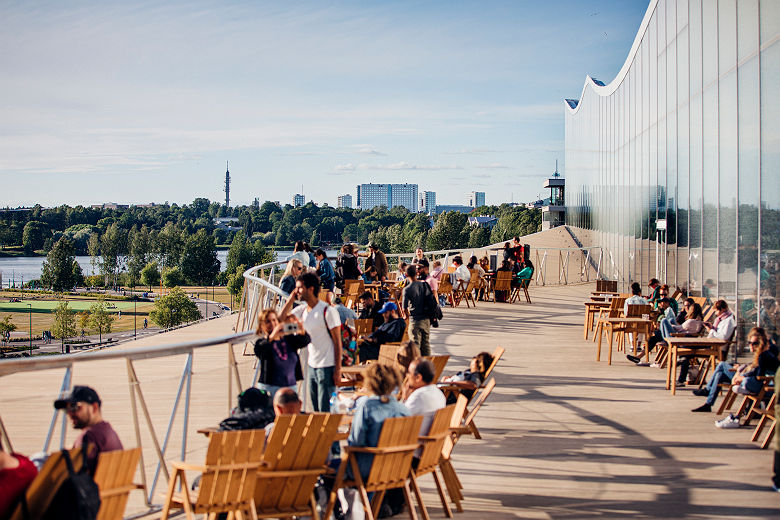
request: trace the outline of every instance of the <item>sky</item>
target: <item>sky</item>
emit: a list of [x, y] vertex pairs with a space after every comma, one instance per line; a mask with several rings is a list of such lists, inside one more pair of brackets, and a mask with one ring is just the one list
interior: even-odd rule
[[118, 203], [188, 203], [198, 196], [223, 202], [226, 161], [231, 166], [231, 205], [249, 204], [255, 198], [291, 203], [296, 192], [319, 204], [336, 205], [337, 195], [356, 194], [357, 183], [418, 183], [420, 191], [436, 191], [438, 204], [467, 204], [470, 191], [485, 191], [487, 204], [531, 201], [546, 196], [541, 184], [557, 167], [564, 176], [564, 98], [579, 98], [587, 74], [609, 84], [624, 63], [648, 5], [648, 0], [383, 1], [241, 2], [0, 1], [0, 50], [0, 206]]

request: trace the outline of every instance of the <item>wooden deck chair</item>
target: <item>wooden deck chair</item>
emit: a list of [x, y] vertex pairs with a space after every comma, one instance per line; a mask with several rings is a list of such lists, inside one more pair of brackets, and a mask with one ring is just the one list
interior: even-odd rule
[[479, 388], [483, 388], [486, 386], [484, 382], [489, 378], [499, 361], [505, 352], [504, 348], [498, 345], [492, 354], [493, 360], [489, 367], [485, 371], [483, 382]]
[[676, 287], [674, 293], [669, 297], [673, 300], [680, 301], [683, 299], [683, 291], [678, 287]]
[[514, 288], [512, 294], [511, 298], [511, 302], [519, 300], [521, 290], [523, 293], [528, 304], [532, 303], [528, 292], [528, 288], [531, 280], [533, 276], [533, 272], [532, 270], [531, 277], [527, 278], [520, 279], [518, 286]]
[[357, 336], [370, 335], [373, 330], [373, 319], [354, 319], [355, 329]]
[[122, 520], [130, 492], [137, 489], [144, 489], [143, 485], [133, 483], [141, 453], [141, 448], [103, 452], [99, 454], [94, 479], [100, 491], [101, 504], [97, 520]]
[[626, 298], [622, 297], [616, 297], [611, 300], [609, 308], [603, 309], [600, 310], [598, 318], [596, 320], [596, 328], [592, 340], [591, 341], [601, 343], [603, 331], [605, 326], [604, 318], [618, 318], [622, 313]]
[[433, 355], [425, 357], [425, 358], [431, 361], [433, 365], [434, 369], [434, 382], [439, 381], [448, 361], [450, 357], [449, 355]]
[[464, 282], [463, 280], [459, 280], [454, 288], [453, 296], [454, 302], [454, 306], [458, 306], [461, 301], [465, 301], [468, 309], [470, 307], [469, 300], [476, 308], [476, 302], [473, 295], [476, 285], [478, 279], [474, 272], [468, 282]]
[[503, 297], [502, 301], [508, 303], [511, 299], [512, 288], [511, 285], [513, 274], [511, 271], [497, 271], [495, 282], [493, 285], [493, 302], [499, 302], [496, 298], [496, 292], [502, 293]]
[[707, 298], [705, 297], [692, 297], [693, 301], [696, 303], [697, 303], [703, 308], [705, 307], [707, 302]]
[[319, 300], [328, 303], [330, 303], [331, 299], [330, 300], [331, 291], [325, 289], [321, 289], [318, 296]]
[[479, 411], [487, 398], [495, 387], [495, 378], [491, 378], [481, 390], [479, 394], [474, 401], [474, 405], [470, 411], [467, 411], [463, 424], [463, 433], [472, 433], [476, 439], [481, 439], [481, 436], [477, 427], [474, 421], [475, 416]]
[[[383, 423], [379, 439], [376, 447], [359, 447], [349, 446], [345, 448], [341, 464], [339, 468], [325, 513], [322, 518], [330, 518], [334, 507], [338, 489], [344, 487], [357, 487], [359, 495], [365, 511], [366, 519], [372, 520], [376, 518], [386, 491], [390, 489], [402, 488], [407, 504], [410, 516], [413, 520], [417, 518], [410, 490], [410, 475], [413, 455], [418, 446], [418, 436], [423, 417], [419, 416], [388, 418]], [[364, 479], [359, 470], [357, 454], [374, 455], [369, 475]], [[353, 480], [346, 479], [346, 467], [351, 466]], [[368, 492], [374, 492], [373, 500], [369, 503]], [[416, 481], [411, 481], [412, 485], [416, 487]]]
[[359, 300], [359, 296], [365, 291], [365, 284], [363, 280], [345, 280], [345, 287], [344, 289], [346, 296], [344, 304], [347, 308], [356, 309]]
[[263, 454], [264, 467], [259, 470], [255, 487], [254, 498], [258, 518], [290, 518], [294, 516], [309, 516], [319, 519], [313, 494], [318, 477], [329, 470], [326, 463], [330, 449], [338, 430], [342, 415], [325, 413], [313, 413], [297, 415], [282, 415], [277, 417]]
[[421, 495], [416, 480], [420, 477], [430, 473], [433, 477], [445, 513], [448, 518], [452, 518], [452, 513], [445, 495], [441, 479], [436, 471], [440, 461], [444, 444], [449, 435], [450, 421], [457, 405], [453, 404], [439, 410], [435, 413], [430, 427], [427, 433], [419, 437], [422, 447], [417, 468], [411, 470], [411, 477], [415, 484], [413, 488], [424, 520], [429, 520], [429, 516]]
[[440, 278], [438, 291], [438, 295], [443, 296], [452, 304], [454, 304], [453, 295], [453, 286], [447, 273], [442, 273]]
[[[649, 315], [653, 306], [646, 304], [640, 304], [638, 305], [628, 305], [627, 310], [627, 315], [624, 317], [633, 318], [639, 318], [646, 314]], [[623, 327], [614, 327], [614, 331], [619, 333], [617, 349], [619, 351], [625, 351], [625, 343], [627, 332]]]
[[[160, 519], [167, 520], [172, 508], [184, 509], [187, 520], [194, 520], [196, 514], [214, 515], [218, 513], [228, 513], [231, 518], [235, 515], [242, 519], [248, 518], [257, 519], [254, 496], [258, 468], [262, 466], [261, 460], [265, 438], [265, 429], [219, 432], [211, 434], [206, 457], [205, 464], [200, 466], [178, 461], [172, 462], [173, 470]], [[197, 492], [192, 492], [184, 470], [201, 471], [202, 478]], [[181, 493], [175, 493], [179, 481], [181, 485]]]
[[[61, 452], [55, 452], [50, 455], [39, 472], [26, 491], [25, 495], [29, 516], [24, 515], [21, 504], [17, 506], [11, 516], [11, 520], [24, 520], [28, 518], [41, 518], [45, 514], [58, 490], [68, 475], [67, 466]], [[83, 465], [83, 458], [80, 447], [68, 450], [73, 465], [74, 471], [79, 472]]]
[[457, 400], [454, 406], [454, 410], [450, 420], [449, 429], [450, 434], [445, 440], [442, 447], [441, 457], [439, 463], [440, 470], [451, 501], [454, 503], [458, 512], [464, 512], [461, 503], [464, 499], [462, 491], [463, 486], [455, 471], [451, 461], [452, 452], [456, 443], [459, 439], [460, 435], [457, 431], [461, 426], [466, 411], [468, 399], [463, 395], [459, 395]]
[[760, 418], [751, 438], [751, 441], [755, 442], [759, 439], [762, 432], [765, 427], [769, 426], [769, 429], [764, 439], [761, 443], [761, 449], [766, 449], [769, 444], [776, 433], [777, 419], [775, 415], [775, 408], [777, 400], [777, 393], [775, 392], [772, 396], [766, 408], [755, 412]]
[[400, 343], [387, 343], [380, 345], [377, 363], [389, 365], [396, 365], [398, 352], [400, 348]]
[[752, 418], [759, 415], [757, 412], [766, 395], [774, 390], [773, 382], [774, 380], [774, 376], [758, 376], [757, 379], [762, 382], [762, 388], [758, 393], [754, 394], [743, 395], [743, 399], [737, 412], [737, 416], [744, 416], [743, 425], [749, 424]]

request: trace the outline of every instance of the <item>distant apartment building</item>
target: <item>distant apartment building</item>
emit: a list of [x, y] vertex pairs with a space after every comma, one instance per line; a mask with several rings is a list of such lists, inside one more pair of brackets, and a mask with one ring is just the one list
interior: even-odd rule
[[486, 216], [469, 216], [468, 221], [469, 225], [473, 227], [484, 228], [492, 229], [497, 223], [497, 218], [491, 214]]
[[473, 207], [462, 205], [437, 205], [435, 213], [438, 214], [449, 211], [456, 211], [462, 213], [467, 213], [465, 214], [471, 213], [474, 209]]
[[349, 193], [344, 195], [338, 196], [337, 205], [338, 208], [347, 208], [351, 209], [353, 206], [352, 196]]
[[473, 208], [480, 207], [485, 205], [485, 192], [480, 192], [474, 191], [469, 194], [469, 206]]
[[302, 194], [295, 194], [293, 200], [293, 206], [295, 207], [299, 207], [305, 205], [305, 196]]
[[110, 203], [96, 204], [91, 205], [91, 209], [109, 209], [114, 210], [125, 209], [129, 209], [130, 206], [125, 204], [120, 204], [109, 202]]
[[424, 191], [420, 199], [420, 211], [426, 214], [434, 214], [436, 211], [436, 193], [432, 191]]
[[411, 212], [417, 212], [418, 204], [418, 184], [370, 184], [362, 184], [357, 186], [357, 205], [359, 209], [365, 210], [369, 210], [377, 206], [383, 205], [389, 208], [400, 206], [406, 207]]

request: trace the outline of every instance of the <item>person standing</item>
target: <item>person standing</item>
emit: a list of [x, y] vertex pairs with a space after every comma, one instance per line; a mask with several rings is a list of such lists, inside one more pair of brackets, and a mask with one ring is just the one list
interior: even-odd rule
[[[320, 280], [314, 273], [304, 273], [297, 279], [295, 291], [288, 300], [282, 311], [280, 320], [284, 322], [290, 313], [301, 319], [312, 341], [308, 346], [308, 369], [306, 377], [314, 411], [329, 412], [329, 400], [341, 377], [340, 371], [342, 343], [341, 338], [341, 322], [337, 311], [325, 302], [319, 300]], [[305, 304], [292, 309], [295, 298], [302, 300]]]
[[408, 316], [410, 321], [412, 337], [419, 347], [422, 356], [428, 356], [431, 354], [429, 338], [430, 334], [430, 319], [428, 306], [428, 302], [435, 302], [431, 288], [427, 283], [417, 280], [417, 268], [413, 265], [407, 267], [407, 277], [409, 281], [408, 285], [404, 289], [402, 295], [402, 303], [404, 311]]
[[378, 244], [373, 242], [369, 245], [371, 264], [375, 267], [377, 274], [377, 278], [382, 282], [386, 281], [388, 274], [388, 265], [385, 254], [380, 250]]

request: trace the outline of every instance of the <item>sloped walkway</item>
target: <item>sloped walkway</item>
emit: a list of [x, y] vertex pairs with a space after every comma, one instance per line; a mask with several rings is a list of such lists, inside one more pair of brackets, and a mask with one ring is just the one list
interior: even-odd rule
[[[445, 309], [445, 318], [431, 336], [435, 352], [452, 354], [447, 371], [462, 369], [474, 353], [501, 345], [508, 349], [495, 373], [498, 385], [477, 419], [483, 440], [464, 438], [454, 452], [454, 464], [465, 487], [464, 519], [545, 518], [779, 518], [780, 495], [768, 491], [772, 454], [749, 442], [750, 430], [720, 430], [714, 427], [715, 414], [693, 414], [689, 410], [702, 402], [683, 388], [674, 398], [664, 388], [664, 371], [637, 367], [616, 355], [613, 366], [595, 362], [595, 345], [582, 339], [583, 303], [593, 284], [562, 287], [531, 287], [532, 305], [480, 303], [477, 309]], [[0, 377], [0, 412], [17, 451], [25, 453], [40, 451], [51, 416], [51, 402], [59, 387], [63, 371], [49, 371]], [[206, 438], [194, 433], [197, 428], [215, 424], [227, 415], [229, 397], [226, 383], [227, 355], [224, 345], [196, 351], [187, 459], [197, 463], [204, 459]], [[76, 364], [74, 383], [95, 385], [104, 400], [105, 418], [115, 426], [127, 447], [135, 445], [125, 364], [121, 360]], [[158, 436], [162, 439], [184, 363], [184, 356], [136, 362]], [[124, 345], [120, 348], [169, 343], [230, 334], [234, 319], [224, 318]], [[445, 518], [429, 476], [421, 481], [432, 518]], [[168, 450], [168, 459], [180, 458], [181, 407]], [[253, 370], [253, 358], [238, 356], [242, 382], [248, 386]], [[155, 463], [149, 435], [142, 434], [146, 465], [153, 471]], [[139, 493], [134, 493], [127, 514], [145, 509]], [[65, 445], [71, 444], [75, 434], [69, 429]], [[163, 478], [157, 492], [165, 490]]]

